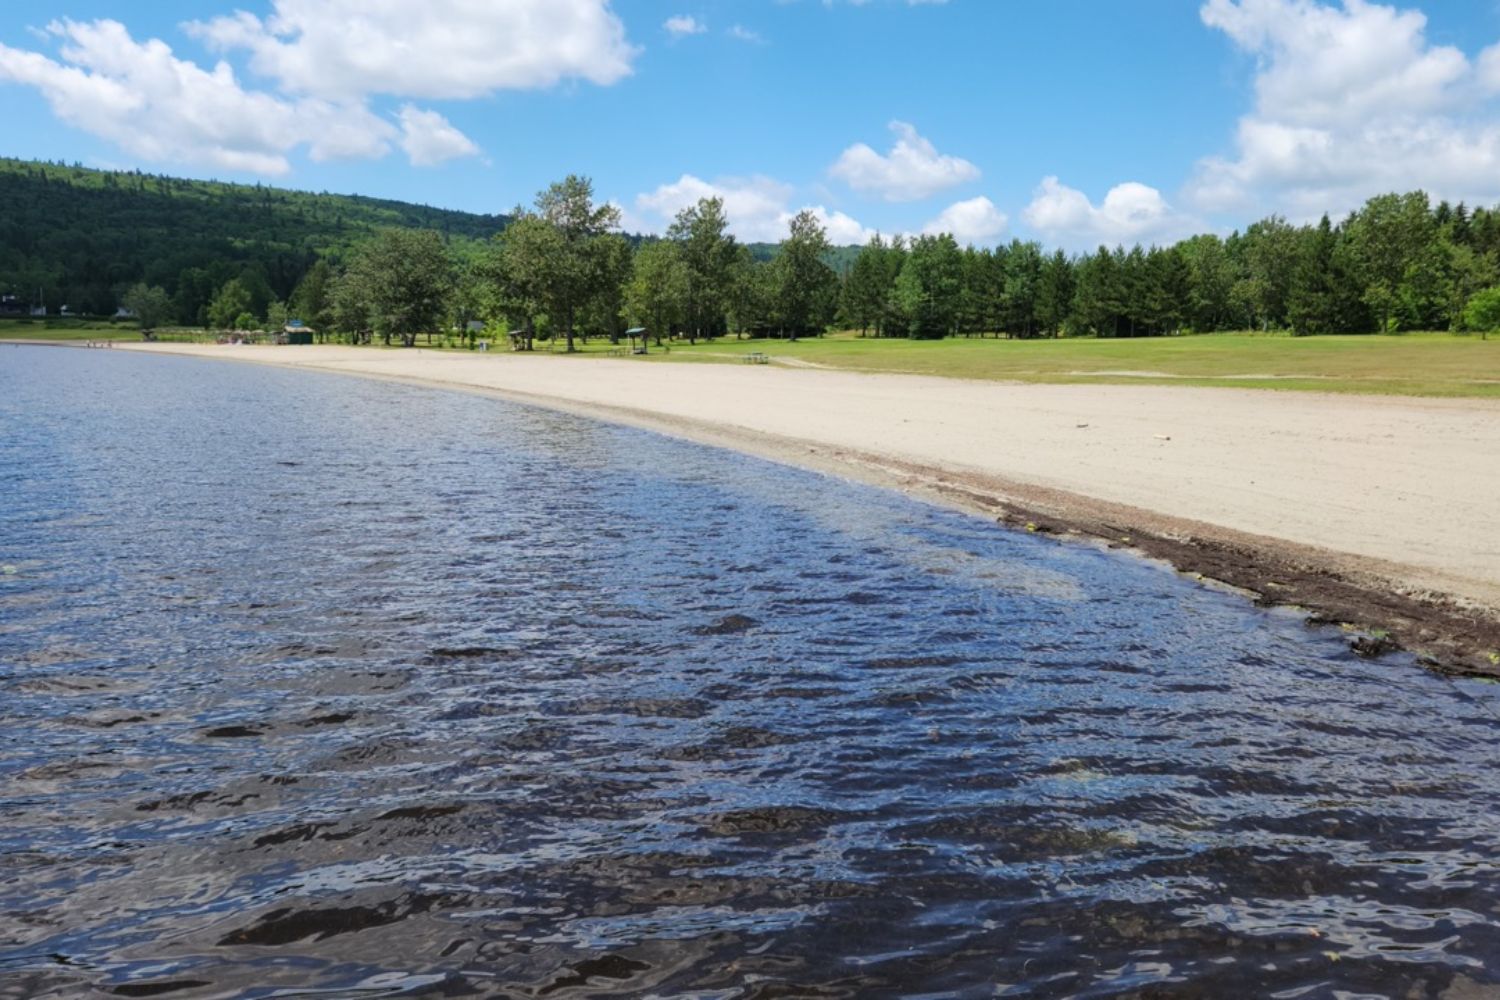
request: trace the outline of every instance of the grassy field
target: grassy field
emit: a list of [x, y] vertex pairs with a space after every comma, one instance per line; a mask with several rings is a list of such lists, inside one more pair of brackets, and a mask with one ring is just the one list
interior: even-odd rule
[[[692, 346], [678, 342], [667, 351], [652, 346], [648, 363], [741, 363], [744, 355], [757, 352], [769, 355], [774, 364], [878, 372], [915, 373], [960, 378], [1060, 383], [1146, 383], [1397, 395], [1500, 398], [1500, 340], [1439, 333], [1294, 338], [1286, 335], [1232, 334], [1111, 340], [1075, 339], [1019, 341], [962, 338], [933, 341], [861, 338], [851, 331], [798, 341], [721, 339]], [[46, 324], [0, 319], [0, 339], [77, 340], [138, 340], [141, 334], [131, 326], [49, 319]], [[580, 358], [611, 356], [621, 352], [604, 340], [581, 345]], [[550, 350], [546, 341], [538, 341], [538, 354]], [[561, 357], [561, 340], [552, 349]]]
[[48, 341], [126, 340], [138, 341], [142, 338], [139, 330], [131, 323], [113, 324], [106, 321], [89, 321], [65, 319], [28, 320], [0, 319], [0, 339], [22, 339]]
[[[763, 352], [778, 364], [818, 366], [860, 371], [917, 373], [961, 378], [1041, 382], [1177, 384], [1354, 393], [1500, 398], [1500, 340], [1448, 334], [1304, 337], [1240, 334], [1110, 340], [1077, 339], [1018, 341], [961, 338], [938, 341], [878, 340], [843, 333], [795, 342], [721, 340], [692, 347], [676, 343], [669, 354], [652, 352], [657, 362], [739, 362], [746, 353]], [[587, 355], [605, 352], [607, 345], [589, 344]]]

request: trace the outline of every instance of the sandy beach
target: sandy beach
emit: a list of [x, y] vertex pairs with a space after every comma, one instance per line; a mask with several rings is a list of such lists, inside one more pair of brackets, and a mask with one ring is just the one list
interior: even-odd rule
[[1500, 402], [1151, 386], [1014, 384], [756, 365], [654, 364], [635, 360], [380, 350], [330, 346], [275, 347], [137, 344], [122, 349], [315, 369], [485, 392], [623, 422], [888, 486], [970, 508], [1033, 530], [1076, 533], [1166, 559], [1182, 570], [1225, 581], [1272, 602], [1307, 607], [1320, 617], [1386, 628], [1405, 646], [1466, 670], [1485, 671], [1500, 633]]

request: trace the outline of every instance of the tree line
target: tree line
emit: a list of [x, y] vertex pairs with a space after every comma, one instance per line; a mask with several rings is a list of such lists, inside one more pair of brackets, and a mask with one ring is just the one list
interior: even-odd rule
[[1442, 202], [1433, 207], [1424, 192], [1377, 196], [1336, 225], [1326, 215], [1315, 225], [1295, 226], [1273, 215], [1225, 238], [1212, 234], [1197, 235], [1168, 246], [1103, 247], [1075, 257], [1018, 240], [990, 249], [962, 248], [947, 234], [886, 241], [877, 236], [863, 249], [841, 284], [841, 322], [876, 336], [929, 337], [994, 334], [1012, 337], [1075, 335], [1126, 337], [1234, 330], [1286, 330], [1297, 334], [1492, 329], [1500, 282], [1500, 213]]
[[1500, 325], [1500, 213], [1430, 201], [1422, 192], [1376, 196], [1342, 221], [1297, 226], [1272, 216], [1228, 237], [1199, 234], [1169, 246], [1102, 248], [1074, 257], [1021, 239], [991, 248], [962, 247], [948, 234], [871, 239], [842, 270], [835, 270], [826, 233], [812, 212], [796, 215], [774, 253], [763, 259], [732, 237], [721, 199], [706, 198], [680, 212], [662, 238], [633, 243], [618, 232], [619, 210], [596, 202], [588, 179], [571, 176], [540, 193], [533, 208], [515, 208], [510, 225], [486, 243], [457, 252], [436, 233], [390, 230], [359, 248], [340, 273], [321, 262], [298, 289], [291, 306], [314, 324], [356, 340], [378, 336], [411, 344], [419, 334], [477, 319], [513, 332], [520, 348], [530, 348], [538, 336], [559, 337], [570, 351], [580, 336], [618, 339], [631, 325], [690, 341], [726, 335], [793, 338], [818, 334], [835, 325], [876, 337], [999, 336], [1021, 338], [1068, 336], [1131, 337], [1231, 330], [1287, 330], [1297, 334], [1493, 329]]
[[[540, 192], [532, 208], [516, 207], [506, 228], [485, 244], [457, 243], [432, 230], [387, 228], [354, 249], [341, 267], [322, 259], [312, 266], [286, 302], [272, 302], [266, 311], [273, 321], [294, 316], [326, 338], [414, 346], [420, 338], [455, 329], [476, 340], [471, 321], [511, 335], [519, 349], [533, 349], [538, 338], [556, 339], [573, 351], [580, 338], [605, 337], [615, 342], [638, 326], [658, 340], [678, 336], [693, 341], [726, 335], [794, 337], [822, 332], [836, 318], [841, 278], [827, 260], [833, 249], [815, 215], [805, 211], [791, 220], [787, 236], [766, 260], [731, 236], [721, 199], [707, 198], [680, 212], [661, 240], [632, 240], [619, 231], [619, 208], [597, 202], [589, 179], [572, 175]], [[231, 278], [215, 294], [207, 307], [208, 325], [225, 328], [260, 324], [241, 280]], [[171, 297], [167, 289], [139, 283], [127, 290], [125, 299], [146, 327], [171, 315]]]
[[1492, 329], [1500, 317], [1500, 211], [1432, 201], [1422, 192], [1377, 196], [1341, 220], [1299, 226], [1273, 215], [1227, 237], [1202, 233], [1167, 246], [1103, 247], [1076, 256], [1019, 239], [994, 247], [963, 247], [949, 234], [872, 239], [862, 248], [832, 247], [814, 214], [798, 214], [777, 246], [740, 244], [731, 234], [722, 201], [707, 198], [681, 211], [661, 239], [623, 235], [617, 208], [597, 201], [588, 178], [569, 176], [507, 215], [479, 216], [390, 202], [0, 160], [0, 191], [14, 192], [17, 211], [0, 220], [0, 285], [26, 293], [34, 282], [59, 295], [84, 294], [93, 313], [124, 304], [148, 326], [275, 327], [296, 317], [326, 336], [404, 343], [478, 322], [513, 334], [522, 348], [554, 336], [571, 349], [581, 337], [618, 338], [635, 325], [658, 337], [801, 337], [838, 325], [875, 337], [1123, 337], [1249, 329], [1317, 333]]

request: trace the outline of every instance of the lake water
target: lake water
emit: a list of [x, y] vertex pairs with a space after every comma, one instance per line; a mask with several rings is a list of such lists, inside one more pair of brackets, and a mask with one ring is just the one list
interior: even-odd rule
[[871, 489], [640, 432], [478, 397], [309, 373], [104, 351], [0, 348], [0, 996], [439, 996], [866, 997], [1093, 996], [1479, 997], [1500, 987], [1500, 687], [1431, 676], [1403, 657], [1359, 660], [1343, 635], [1205, 588], [1130, 557], [1022, 534]]

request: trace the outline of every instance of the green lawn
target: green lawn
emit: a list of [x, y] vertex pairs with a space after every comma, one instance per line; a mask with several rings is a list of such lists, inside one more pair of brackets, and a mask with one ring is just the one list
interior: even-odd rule
[[[648, 357], [634, 359], [650, 363], [739, 363], [746, 353], [765, 352], [775, 364], [816, 366], [859, 371], [916, 373], [961, 378], [1061, 383], [1145, 383], [1424, 396], [1500, 397], [1500, 340], [1440, 333], [1292, 338], [1284, 335], [1231, 334], [1111, 340], [1077, 339], [1021, 341], [961, 338], [932, 341], [863, 338], [846, 331], [798, 341], [721, 339], [692, 346], [672, 342], [669, 351], [653, 346]], [[51, 340], [138, 340], [140, 335], [131, 325], [51, 319], [44, 323], [0, 319], [0, 337]], [[623, 353], [605, 340], [580, 343], [580, 359]], [[537, 341], [537, 353], [548, 353], [549, 342]], [[562, 358], [561, 339], [549, 349]], [[491, 337], [492, 344], [503, 352], [503, 338]]]
[[[739, 362], [743, 354], [762, 351], [778, 364], [802, 364], [871, 372], [902, 372], [979, 379], [1085, 383], [1154, 383], [1359, 393], [1500, 398], [1500, 339], [1438, 334], [1305, 337], [1235, 334], [1111, 340], [1075, 339], [1020, 341], [957, 338], [938, 341], [878, 340], [844, 333], [794, 342], [721, 340], [697, 345], [673, 344], [670, 354], [653, 351], [651, 361]], [[591, 343], [585, 353], [590, 356], [606, 351], [608, 344]]]
[[48, 341], [128, 340], [140, 341], [142, 335], [133, 323], [112, 324], [106, 321], [78, 320], [59, 318], [51, 318], [44, 320], [8, 319], [0, 320], [0, 339], [22, 339]]

